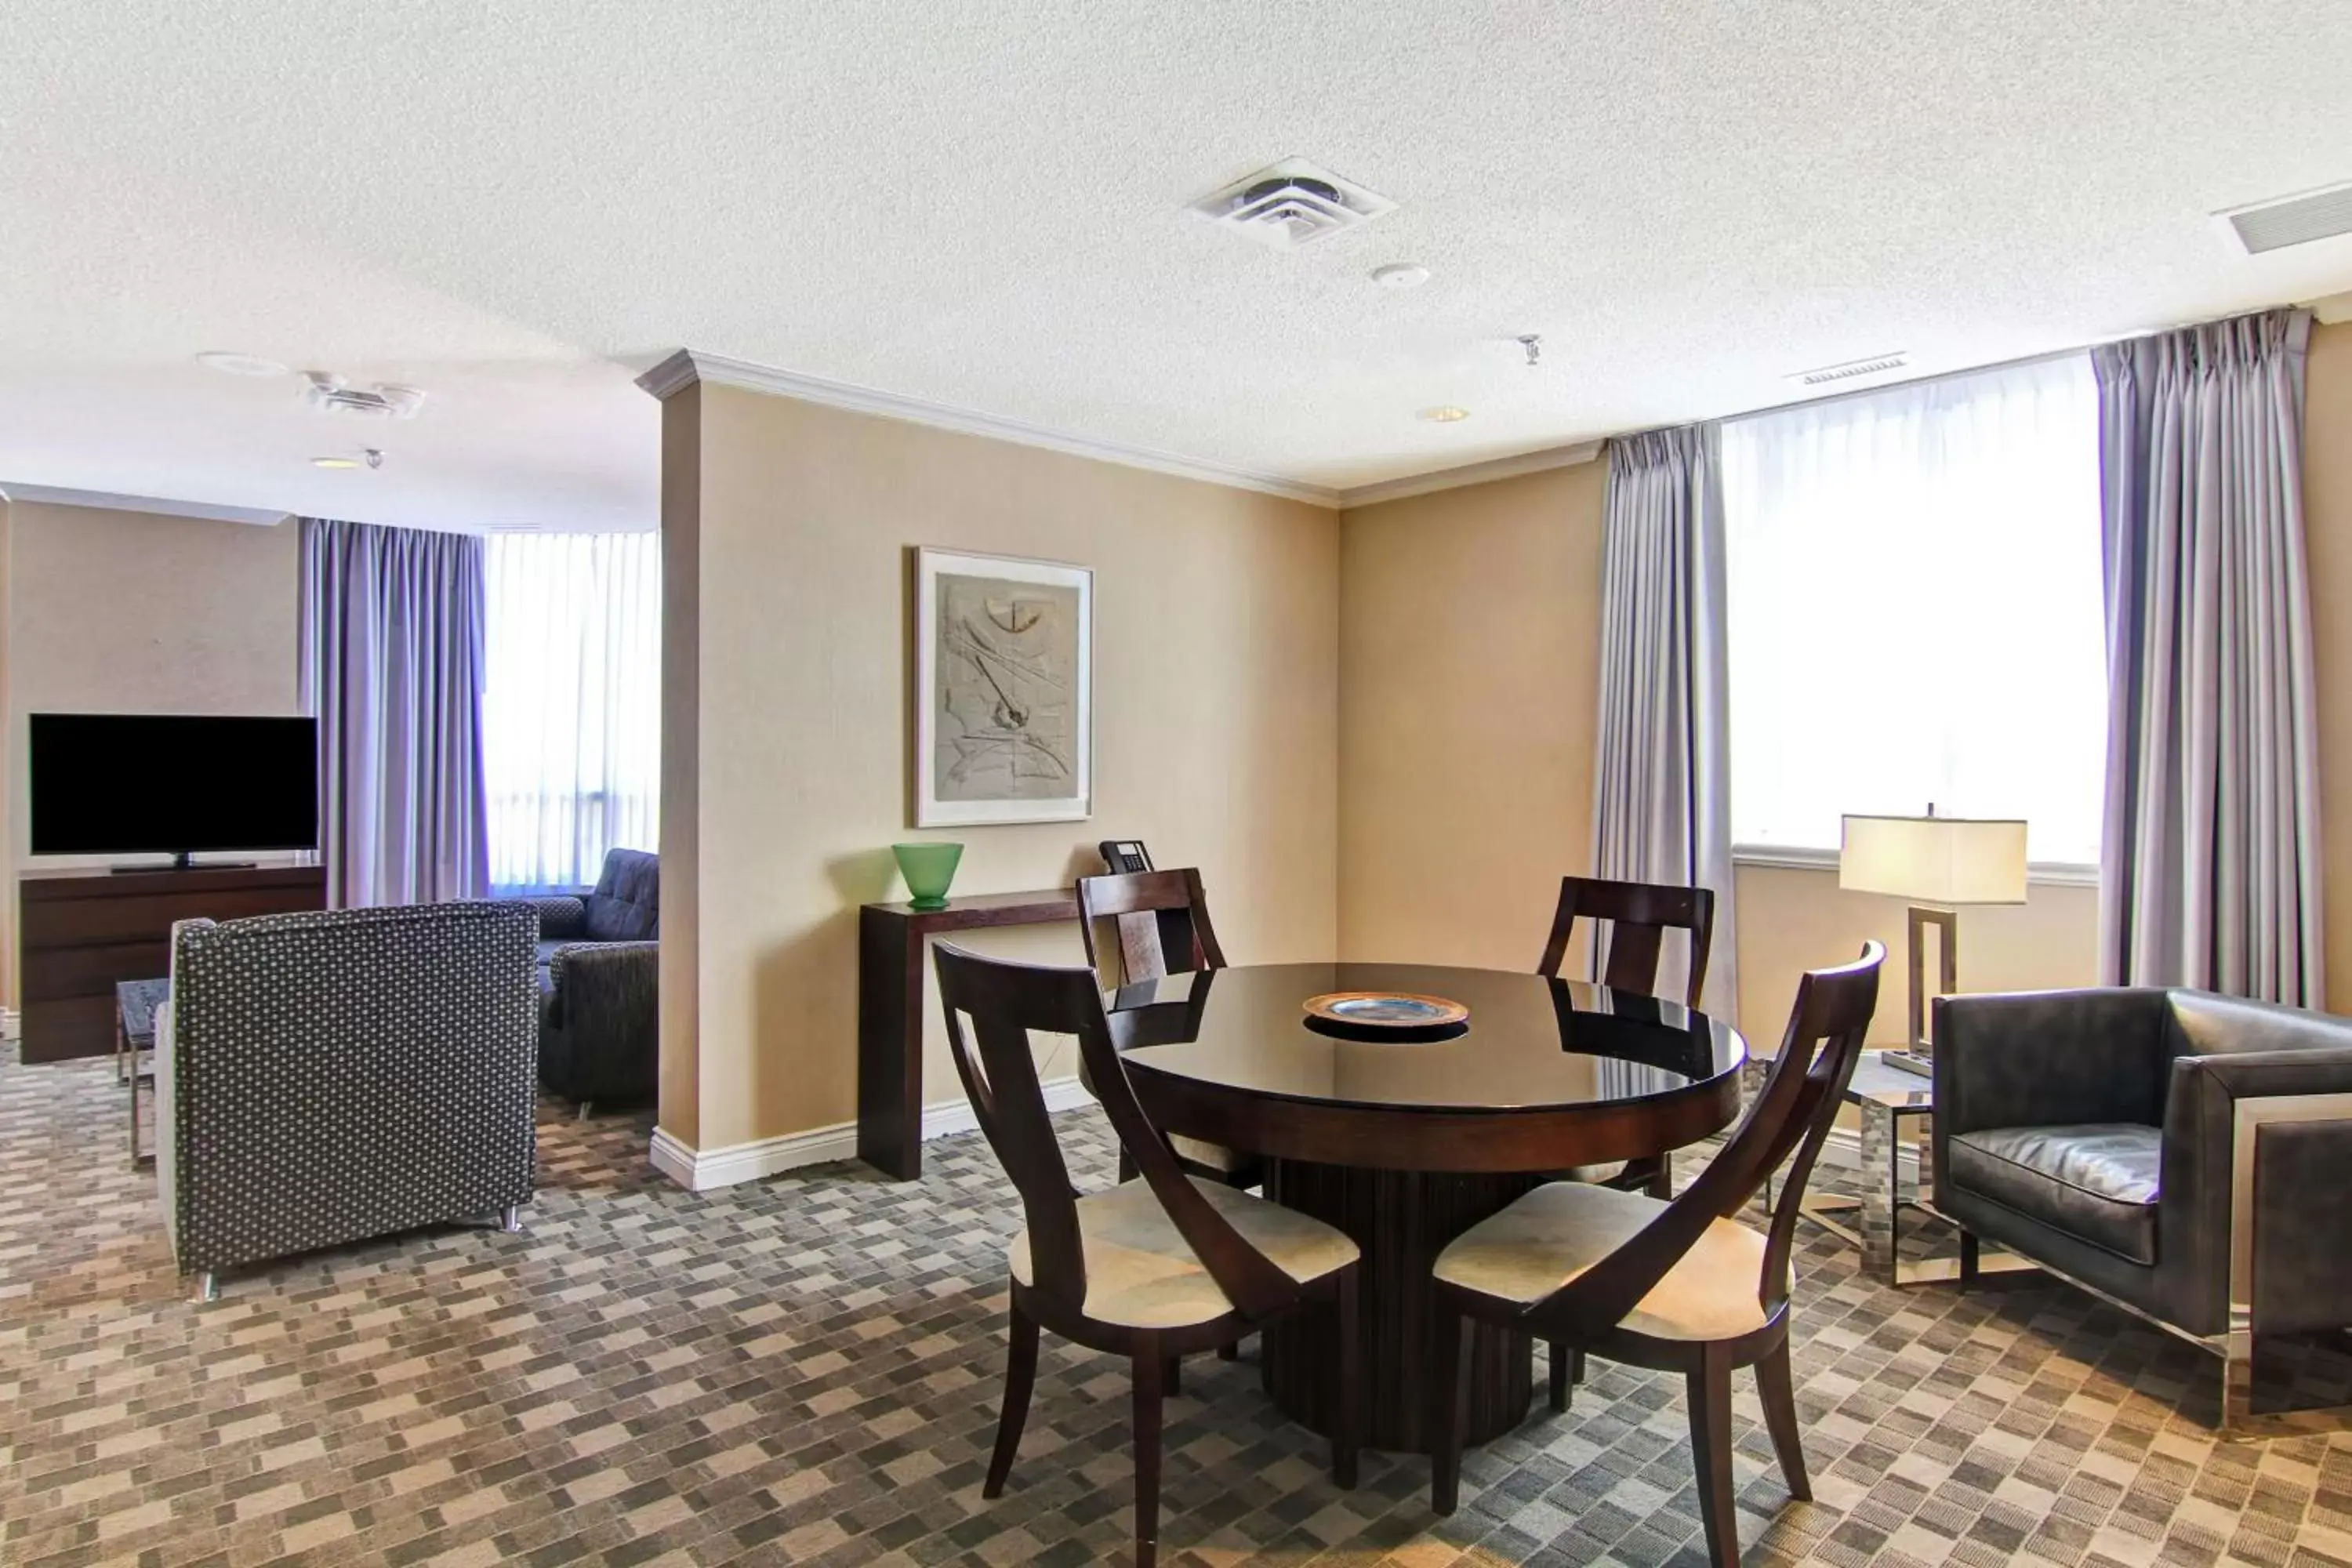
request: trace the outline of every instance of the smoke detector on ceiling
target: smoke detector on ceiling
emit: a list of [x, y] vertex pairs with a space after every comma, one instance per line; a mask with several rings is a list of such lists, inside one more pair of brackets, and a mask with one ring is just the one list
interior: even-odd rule
[[1783, 378], [1792, 384], [1803, 387], [1815, 387], [1871, 378], [1907, 367], [1911, 363], [1906, 352], [1898, 352], [1788, 374]]
[[2216, 213], [2215, 218], [2226, 224], [2247, 253], [2255, 254], [2352, 233], [2352, 182]]
[[1290, 157], [1253, 174], [1191, 204], [1189, 211], [1276, 250], [1293, 250], [1378, 218], [1395, 208], [1395, 202], [1305, 160]]
[[365, 387], [351, 386], [341, 377], [320, 372], [305, 372], [306, 399], [312, 407], [330, 412], [342, 412], [394, 419], [412, 418], [426, 395], [421, 389], [392, 384], [377, 384]]

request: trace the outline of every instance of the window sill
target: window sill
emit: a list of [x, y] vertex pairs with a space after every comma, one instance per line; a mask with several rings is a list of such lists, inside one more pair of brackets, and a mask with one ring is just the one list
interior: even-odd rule
[[[1735, 845], [1733, 851], [1734, 867], [1754, 867], [1834, 873], [1838, 866], [1838, 850], [1796, 847]], [[2060, 863], [2034, 863], [2028, 867], [2028, 884], [2033, 886], [2097, 887], [2099, 879], [2097, 866]]]

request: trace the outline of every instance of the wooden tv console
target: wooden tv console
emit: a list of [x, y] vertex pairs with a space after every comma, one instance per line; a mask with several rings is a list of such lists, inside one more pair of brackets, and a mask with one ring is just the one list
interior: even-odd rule
[[158, 978], [169, 973], [169, 934], [175, 921], [198, 918], [226, 920], [264, 914], [321, 910], [326, 906], [323, 866], [278, 866], [234, 868], [200, 867], [108, 873], [104, 869], [21, 873], [18, 878], [19, 988], [21, 1000], [21, 1060], [35, 1063], [109, 1054], [114, 1050], [115, 985], [121, 981]]

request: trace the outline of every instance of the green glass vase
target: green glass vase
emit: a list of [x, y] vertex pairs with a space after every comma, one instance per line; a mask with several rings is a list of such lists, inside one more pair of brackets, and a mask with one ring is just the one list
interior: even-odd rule
[[964, 846], [957, 842], [919, 842], [896, 844], [891, 847], [910, 896], [911, 907], [921, 910], [945, 908], [948, 894]]

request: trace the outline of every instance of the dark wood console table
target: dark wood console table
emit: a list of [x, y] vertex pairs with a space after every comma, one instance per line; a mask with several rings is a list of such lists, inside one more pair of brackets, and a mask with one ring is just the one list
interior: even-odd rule
[[868, 903], [859, 909], [858, 1156], [896, 1180], [918, 1180], [921, 1173], [921, 1117], [924, 1105], [922, 1030], [926, 938], [957, 931], [1076, 921], [1076, 908], [1073, 889], [1063, 889], [952, 898], [940, 910], [917, 910], [907, 902]]
[[99, 870], [27, 872], [17, 879], [22, 1060], [27, 1064], [110, 1054], [116, 1049], [117, 984], [168, 974], [170, 931], [176, 921], [199, 918], [225, 920], [266, 914], [320, 910], [325, 907], [325, 869], [316, 865], [230, 868], [200, 867], [115, 873]]

